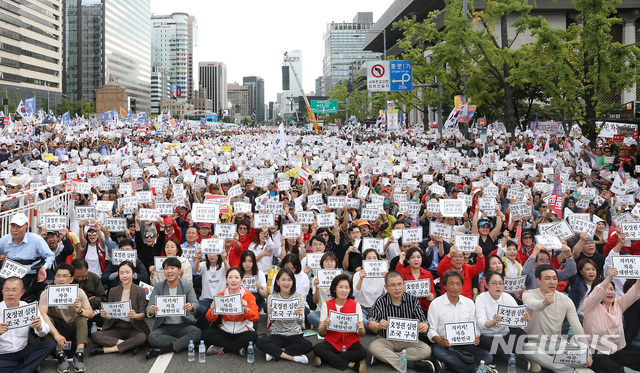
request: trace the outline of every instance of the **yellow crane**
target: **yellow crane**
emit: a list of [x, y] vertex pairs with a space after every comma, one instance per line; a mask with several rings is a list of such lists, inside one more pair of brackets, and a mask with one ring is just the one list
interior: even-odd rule
[[285, 60], [289, 65], [299, 86], [305, 102], [307, 112], [312, 123], [313, 123], [313, 127], [315, 132], [319, 132], [321, 131], [319, 127], [316, 119], [314, 113], [312, 113], [309, 101], [305, 93], [301, 83], [297, 74], [292, 64], [290, 59], [288, 57], [288, 52], [284, 53]]

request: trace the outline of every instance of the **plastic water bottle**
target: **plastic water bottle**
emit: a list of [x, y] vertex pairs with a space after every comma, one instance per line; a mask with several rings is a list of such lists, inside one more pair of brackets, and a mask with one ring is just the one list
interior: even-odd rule
[[343, 345], [342, 348], [342, 353], [348, 352], [347, 351], [346, 345]]
[[205, 363], [206, 361], [206, 349], [205, 344], [203, 340], [200, 341], [199, 350], [199, 362], [201, 363]]
[[511, 353], [508, 362], [508, 373], [516, 373], [516, 361], [514, 353]]
[[567, 338], [567, 343], [569, 344], [573, 344], [574, 334], [574, 333], [571, 326], [568, 331]]
[[400, 355], [400, 363], [399, 372], [404, 373], [407, 371], [407, 357], [406, 350], [402, 350], [401, 354]]
[[195, 346], [192, 339], [189, 341], [188, 350], [188, 361], [190, 362], [194, 362], [195, 360]]
[[252, 343], [250, 340], [249, 345], [247, 348], [247, 355], [246, 353], [248, 363], [254, 363], [254, 352], [253, 341]]
[[487, 369], [484, 360], [481, 360], [477, 370], [477, 373], [486, 373]]
[[98, 326], [97, 328], [96, 322], [93, 322], [91, 328], [90, 333], [93, 334], [97, 332], [98, 330]]

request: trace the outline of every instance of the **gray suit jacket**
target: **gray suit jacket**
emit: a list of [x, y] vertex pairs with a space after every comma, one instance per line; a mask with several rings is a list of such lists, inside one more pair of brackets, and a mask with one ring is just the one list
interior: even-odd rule
[[[187, 312], [187, 315], [182, 317], [183, 324], [194, 325], [196, 320], [193, 314], [196, 310], [199, 304], [197, 298], [193, 285], [189, 282], [178, 279], [177, 295], [186, 295], [186, 302], [193, 304], [193, 312]], [[149, 315], [149, 309], [152, 305], [156, 305], [156, 296], [161, 295], [170, 295], [170, 290], [166, 280], [156, 284], [149, 298], [147, 309], [147, 315]], [[161, 326], [166, 319], [166, 317], [157, 317], [152, 328], [155, 329]]]

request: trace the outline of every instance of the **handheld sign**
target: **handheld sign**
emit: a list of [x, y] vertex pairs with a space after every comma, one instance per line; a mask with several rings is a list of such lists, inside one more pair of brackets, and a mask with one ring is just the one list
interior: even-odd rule
[[421, 279], [417, 280], [405, 281], [405, 292], [414, 296], [417, 298], [426, 298], [431, 292], [431, 279]]
[[298, 223], [303, 224], [313, 224], [314, 218], [314, 212], [312, 211], [298, 211], [300, 212], [296, 212], [298, 219]]
[[186, 302], [186, 295], [157, 295], [156, 298], [156, 306], [158, 307], [158, 311], [156, 312], [156, 316], [160, 317], [171, 316], [186, 316], [186, 309], [184, 309]]
[[632, 223], [628, 222], [626, 223], [622, 223], [619, 225], [627, 240], [639, 240], [640, 238], [640, 222], [634, 222]]
[[567, 221], [563, 220], [557, 223], [543, 224], [539, 225], [539, 230], [541, 234], [545, 235], [549, 235], [557, 237], [559, 239], [567, 239], [573, 237], [575, 234], [569, 225]]
[[242, 286], [248, 291], [253, 293], [258, 291], [257, 284], [258, 286], [257, 276], [245, 276], [247, 277], [243, 277], [243, 284]]
[[612, 256], [612, 266], [618, 270], [618, 274], [614, 277], [619, 278], [625, 278], [636, 279], [640, 278], [640, 256], [635, 256], [626, 255], [622, 256]]
[[439, 201], [440, 205], [440, 213], [445, 217], [462, 217], [466, 209], [465, 201], [456, 199], [455, 200], [449, 199], [442, 199]]
[[200, 248], [204, 255], [221, 255], [224, 250], [225, 242], [225, 238], [211, 238], [209, 239], [204, 239], [201, 241]]
[[522, 275], [524, 276], [514, 277], [505, 277], [504, 280], [504, 291], [509, 293], [513, 293], [520, 292], [525, 285], [526, 281], [526, 275]]
[[301, 224], [283, 224], [282, 227], [282, 236], [286, 239], [290, 238], [293, 239], [297, 239], [301, 234]]
[[106, 220], [106, 224], [105, 224], [108, 228], [109, 232], [124, 232], [127, 227], [127, 223], [126, 218], [117, 218], [107, 217]]
[[374, 208], [363, 208], [361, 211], [361, 219], [364, 220], [370, 221], [374, 221], [378, 218], [379, 214], [378, 210]]
[[128, 317], [127, 315], [131, 309], [131, 300], [116, 302], [102, 302], [101, 305], [102, 309], [107, 313], [107, 318], [118, 319], [124, 319]]
[[475, 340], [476, 335], [474, 322], [461, 322], [457, 323], [445, 323], [445, 336], [448, 340], [452, 346], [457, 345], [462, 345], [473, 344]]
[[38, 317], [38, 302], [34, 302], [29, 304], [12, 308], [5, 308], [3, 311], [3, 322], [7, 323], [8, 330], [15, 329], [25, 327], [29, 327], [34, 320]]
[[7, 258], [5, 259], [3, 265], [1, 270], [0, 268], [0, 277], [6, 279], [12, 277], [23, 278], [29, 271], [28, 267]]
[[154, 261], [155, 269], [156, 273], [164, 273], [163, 264], [166, 259], [171, 258], [171, 257], [154, 256]]
[[119, 265], [125, 261], [129, 261], [135, 265], [136, 265], [137, 253], [135, 250], [114, 249], [112, 252], [111, 261], [112, 265]]
[[328, 330], [350, 333], [358, 333], [357, 324], [359, 319], [359, 315], [355, 313], [351, 314], [347, 314], [334, 311], [329, 311], [329, 315], [330, 323], [327, 329]]
[[310, 268], [315, 269], [319, 269], [321, 268], [320, 263], [321, 257], [325, 254], [323, 253], [308, 253], [306, 256], [307, 260], [307, 264]]
[[316, 215], [316, 219], [318, 223], [318, 227], [321, 228], [327, 228], [335, 226], [336, 222], [336, 217], [335, 212], [331, 212], [329, 213], [324, 213], [318, 214]]
[[402, 230], [402, 242], [404, 246], [404, 244], [413, 243], [418, 243], [422, 242], [422, 228], [405, 228], [403, 229]]
[[96, 218], [96, 212], [94, 207], [92, 206], [76, 206], [75, 208], [77, 221], [78, 220], [85, 220], [89, 221]]
[[430, 228], [429, 232], [430, 236], [440, 237], [445, 240], [450, 240], [453, 235], [453, 227], [447, 224], [430, 221]]
[[299, 306], [297, 300], [291, 299], [271, 299], [271, 307], [273, 308], [270, 317], [271, 320], [292, 320], [300, 317], [295, 312]]
[[48, 306], [73, 306], [74, 302], [78, 297], [78, 292], [79, 286], [76, 284], [72, 284], [68, 285], [49, 285], [47, 289], [48, 293]]
[[562, 248], [562, 244], [559, 238], [555, 236], [551, 235], [545, 235], [547, 234], [543, 235], [536, 235], [535, 238], [536, 239], [536, 243], [544, 245], [547, 249], [554, 250], [561, 250]]
[[527, 306], [514, 306], [498, 305], [497, 314], [501, 317], [501, 321], [497, 324], [501, 326], [516, 327], [523, 327], [527, 326], [527, 321], [523, 320], [523, 316], [527, 311]]
[[384, 255], [384, 241], [383, 239], [373, 238], [364, 237], [363, 239], [362, 237], [362, 252], [363, 252], [369, 249], [374, 249], [380, 255]]
[[214, 296], [215, 306], [215, 313], [221, 315], [239, 315], [243, 313], [241, 301], [241, 294], [237, 294], [222, 296]]
[[160, 217], [160, 214], [158, 210], [145, 208], [140, 208], [138, 211], [140, 220], [143, 221], [158, 221]]
[[366, 273], [366, 278], [384, 278], [384, 274], [388, 269], [388, 262], [385, 260], [362, 260], [362, 268]]
[[66, 216], [54, 215], [42, 215], [43, 225], [48, 232], [56, 232], [62, 229], [66, 229], [68, 225], [67, 218]]
[[393, 317], [389, 317], [389, 326], [387, 329], [387, 339], [391, 340], [409, 342], [417, 342], [419, 333], [418, 332], [418, 327], [419, 321], [414, 319], [397, 318]]
[[554, 364], [560, 364], [577, 367], [583, 366], [583, 364], [587, 362], [588, 358], [588, 347], [583, 349], [566, 349], [562, 351], [558, 351], [554, 356], [553, 361]]
[[214, 203], [208, 204], [194, 203], [192, 206], [192, 218], [194, 222], [213, 223], [217, 223], [219, 218], [220, 208], [219, 204]]
[[228, 239], [233, 239], [237, 229], [237, 226], [234, 224], [225, 224], [217, 223], [215, 224], [214, 225], [214, 235], [218, 236], [219, 238]]
[[475, 253], [475, 248], [479, 243], [479, 234], [454, 234], [454, 245], [457, 246], [459, 252], [464, 252]]
[[235, 211], [239, 213], [246, 213], [251, 212], [251, 205], [250, 203], [240, 202], [234, 202], [233, 205], [234, 211]]
[[332, 282], [335, 277], [341, 274], [342, 274], [342, 269], [318, 269], [317, 272], [317, 276], [319, 280], [319, 287], [330, 287]]
[[253, 228], [256, 229], [261, 229], [265, 226], [270, 228], [271, 227], [275, 226], [275, 224], [274, 215], [269, 213], [257, 213], [253, 215], [254, 221]]
[[173, 204], [170, 202], [157, 202], [155, 205], [156, 210], [158, 210], [161, 215], [165, 216], [169, 216], [173, 213], [174, 209], [173, 208]]

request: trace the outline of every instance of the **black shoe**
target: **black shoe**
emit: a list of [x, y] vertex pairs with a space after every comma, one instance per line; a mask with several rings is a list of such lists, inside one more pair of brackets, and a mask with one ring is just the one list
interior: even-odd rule
[[104, 349], [105, 348], [97, 346], [99, 347], [94, 347], [90, 352], [90, 356], [94, 356], [102, 354], [104, 354]]
[[377, 364], [378, 362], [378, 361], [372, 354], [370, 362], [370, 366], [373, 366]]
[[146, 360], [150, 360], [151, 359], [159, 356], [160, 354], [160, 349], [151, 348], [147, 348], [145, 355]]
[[133, 355], [137, 355], [137, 354], [140, 350], [141, 347], [140, 346], [135, 348], [132, 351]]
[[414, 369], [419, 372], [435, 373], [435, 368], [432, 362], [428, 360], [424, 360], [422, 361], [415, 361], [413, 364]]

